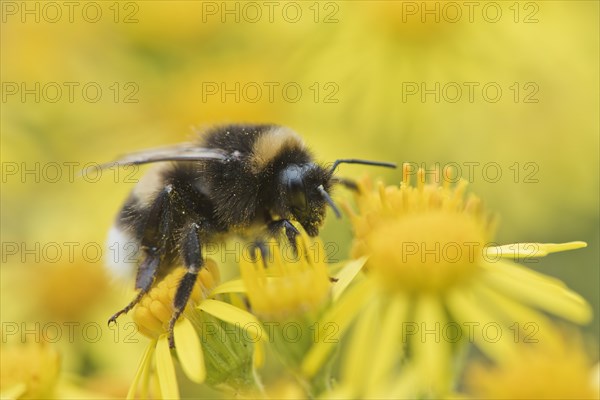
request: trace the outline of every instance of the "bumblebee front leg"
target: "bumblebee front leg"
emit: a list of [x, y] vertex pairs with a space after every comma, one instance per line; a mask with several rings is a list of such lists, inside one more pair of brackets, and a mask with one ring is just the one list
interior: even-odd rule
[[332, 177], [331, 182], [335, 184], [340, 184], [347, 188], [347, 189], [351, 190], [355, 192], [360, 192], [359, 186], [358, 185], [354, 180], [347, 178], [337, 177]]
[[262, 261], [264, 268], [267, 268], [267, 260], [269, 257], [269, 250], [266, 241], [265, 237], [258, 237], [251, 243], [250, 250], [250, 256], [253, 263], [257, 261], [256, 253], [257, 251], [261, 254]]
[[174, 312], [169, 323], [169, 345], [172, 349], [175, 347], [173, 330], [176, 322], [183, 312], [189, 299], [196, 281], [199, 272], [204, 263], [201, 251], [201, 245], [199, 239], [199, 233], [200, 227], [197, 223], [192, 222], [184, 229], [180, 244], [181, 257], [187, 269], [186, 273], [181, 280], [178, 285], [174, 300]]
[[272, 236], [277, 237], [280, 231], [284, 229], [287, 239], [290, 244], [295, 251], [297, 251], [297, 247], [296, 236], [300, 233], [296, 227], [287, 219], [282, 219], [269, 222], [268, 227], [269, 232]]

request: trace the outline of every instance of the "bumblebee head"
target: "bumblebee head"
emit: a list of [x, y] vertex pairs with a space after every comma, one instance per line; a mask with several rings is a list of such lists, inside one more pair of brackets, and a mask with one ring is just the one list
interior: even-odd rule
[[352, 159], [341, 159], [334, 162], [331, 168], [327, 169], [314, 163], [296, 164], [288, 164], [279, 174], [279, 188], [281, 192], [281, 197], [285, 203], [284, 207], [304, 228], [310, 236], [316, 236], [325, 216], [325, 207], [330, 206], [338, 218], [342, 217], [341, 213], [329, 193], [334, 183], [342, 183], [351, 188], [356, 189], [356, 185], [347, 180], [341, 180], [334, 177], [335, 170], [340, 163], [353, 163], [396, 168], [396, 164]]
[[[326, 201], [322, 195], [319, 188], [325, 192], [331, 187], [330, 178], [327, 170], [314, 163], [308, 163], [304, 164], [288, 164], [279, 174], [279, 183], [280, 197], [284, 204], [281, 204], [282, 208], [296, 220], [300, 223], [309, 235], [313, 236], [317, 235], [319, 226], [321, 225], [325, 215]], [[339, 212], [336, 207], [336, 214]]]

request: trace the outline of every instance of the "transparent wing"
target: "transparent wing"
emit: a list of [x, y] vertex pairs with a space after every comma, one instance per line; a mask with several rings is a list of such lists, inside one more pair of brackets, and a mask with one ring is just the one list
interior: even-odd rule
[[187, 143], [177, 145], [150, 149], [128, 154], [115, 161], [102, 164], [94, 168], [102, 170], [110, 167], [119, 166], [135, 165], [168, 161], [196, 161], [209, 160], [222, 161], [228, 158], [229, 154], [223, 150], [218, 149], [198, 147], [191, 143]]

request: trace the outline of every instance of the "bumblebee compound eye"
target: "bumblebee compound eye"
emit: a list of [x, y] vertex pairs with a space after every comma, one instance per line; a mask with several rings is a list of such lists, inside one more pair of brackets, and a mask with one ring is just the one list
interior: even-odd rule
[[285, 190], [289, 208], [296, 213], [302, 214], [306, 212], [308, 207], [307, 195], [305, 190], [304, 179], [305, 169], [298, 165], [294, 164], [288, 166], [280, 173], [279, 177], [280, 183], [284, 190]]

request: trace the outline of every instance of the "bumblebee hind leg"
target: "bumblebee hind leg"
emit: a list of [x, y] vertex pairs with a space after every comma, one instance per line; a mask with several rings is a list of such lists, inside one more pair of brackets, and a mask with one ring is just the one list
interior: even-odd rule
[[140, 290], [134, 299], [125, 307], [121, 310], [116, 313], [110, 318], [108, 322], [109, 326], [115, 322], [120, 315], [128, 313], [135, 305], [139, 303], [144, 296], [150, 290], [160, 263], [160, 257], [156, 256], [147, 256], [145, 260], [142, 263], [139, 268], [144, 267], [145, 271], [151, 275], [150, 279], [147, 279], [145, 285], [137, 288], [141, 289]]
[[158, 195], [151, 206], [145, 218], [144, 224], [143, 235], [141, 239], [141, 244], [146, 256], [143, 262], [139, 265], [136, 280], [136, 289], [141, 289], [134, 299], [124, 308], [113, 315], [108, 322], [109, 325], [115, 323], [119, 316], [128, 312], [149, 292], [155, 279], [162, 260], [166, 250], [166, 239], [171, 228], [172, 212], [171, 202], [172, 192], [172, 185], [167, 185]]
[[199, 237], [200, 226], [195, 222], [191, 222], [186, 227], [181, 238], [180, 247], [181, 257], [187, 269], [186, 273], [181, 280], [178, 285], [174, 300], [174, 306], [175, 310], [169, 323], [169, 347], [175, 348], [174, 337], [174, 327], [176, 322], [183, 312], [189, 299], [197, 279], [198, 274], [204, 263], [202, 256], [201, 247]]

